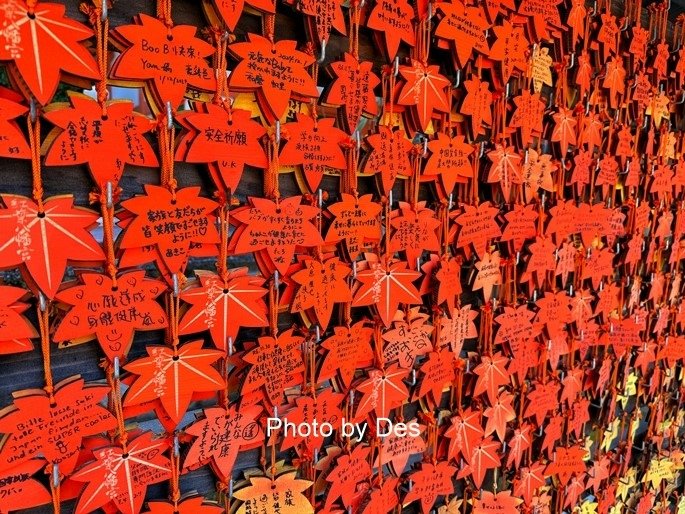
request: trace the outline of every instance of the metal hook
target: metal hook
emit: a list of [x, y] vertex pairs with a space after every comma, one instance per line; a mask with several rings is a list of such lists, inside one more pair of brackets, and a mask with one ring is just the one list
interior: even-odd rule
[[485, 148], [485, 141], [482, 141], [480, 144], [480, 151], [479, 158], [482, 158], [484, 154]]
[[112, 184], [109, 180], [106, 185], [106, 207], [110, 210], [113, 206], [113, 188]]
[[234, 486], [232, 477], [229, 481], [228, 487], [228, 491], [229, 497], [232, 501], [233, 498], [233, 490]]
[[167, 101], [166, 104], [167, 127], [170, 131], [173, 127], [173, 119], [172, 106], [170, 101]]
[[417, 378], [416, 377], [416, 369], [412, 369], [412, 380], [411, 385], [414, 386], [416, 385]]
[[228, 338], [228, 355], [231, 356], [232, 356], [234, 350], [233, 343], [233, 338], [234, 337], [230, 336]]
[[423, 139], [423, 152], [422, 157], [425, 158], [427, 157], [428, 151], [428, 139], [429, 138], [425, 137]]
[[393, 74], [396, 78], [397, 77], [399, 73], [399, 56], [396, 56], [394, 60], [394, 66], [393, 64], [394, 69]]
[[456, 76], [454, 86], [454, 88], [458, 88], [460, 86], [461, 82], [461, 69], [457, 69], [456, 72]]
[[43, 293], [39, 291], [38, 295], [39, 303], [39, 307], [42, 313], [47, 309], [47, 302], [45, 297]]
[[174, 457], [178, 457], [180, 453], [180, 448], [178, 434], [174, 434], [173, 447], [173, 449]]
[[278, 270], [275, 270], [274, 273], [274, 285], [276, 289], [278, 289], [280, 285], [279, 277], [279, 273]]
[[321, 45], [321, 54], [319, 60], [318, 58], [316, 63], [321, 64], [325, 61], [326, 57], [326, 48], [327, 40], [323, 38]]
[[355, 398], [355, 394], [354, 390], [350, 390], [349, 395], [349, 405], [351, 410], [354, 405]]
[[453, 193], [450, 193], [449, 197], [448, 206], [448, 210], [449, 212], [452, 208], [453, 204]]
[[179, 282], [178, 277], [176, 273], [174, 273], [172, 277], [173, 289], [173, 296], [178, 298], [179, 294]]
[[34, 97], [31, 97], [29, 103], [29, 113], [31, 122], [33, 123], [36, 121], [37, 113], [37, 108], [36, 101]]
[[416, 260], [417, 270], [420, 270], [421, 268], [420, 256], [419, 258], [418, 256]]
[[323, 193], [321, 188], [319, 188], [318, 191], [318, 205], [319, 209], [322, 209], [323, 201]]
[[571, 63], [565, 68], [568, 70], [572, 69], [575, 65], [575, 52], [572, 52], [571, 55]]
[[354, 261], [353, 264], [353, 273], [352, 278], [356, 280], [357, 276], [357, 261]]
[[107, 20], [108, 16], [108, 0], [102, 0], [101, 3], [101, 21], [104, 22]]
[[682, 92], [682, 93], [680, 101], [676, 102], [676, 105], [680, 105], [684, 103], [685, 103], [685, 88]]
[[357, 152], [361, 151], [360, 150], [361, 144], [361, 138], [360, 131], [358, 130], [356, 130], [354, 136], [355, 134], [356, 146]]
[[274, 418], [278, 418], [278, 406], [274, 406], [273, 412]]
[[114, 380], [119, 380], [120, 376], [120, 361], [118, 356], [115, 356], [113, 364], [113, 376]]
[[316, 464], [318, 463], [319, 453], [319, 449], [317, 448], [315, 448], [314, 451], [313, 459], [313, 463]]
[[60, 484], [59, 465], [55, 462], [52, 467], [52, 477], [53, 487], [56, 489]]
[[275, 125], [275, 142], [277, 147], [280, 143], [281, 137], [281, 125], [280, 120], [276, 120]]
[[388, 197], [389, 206], [391, 207], [393, 203], [393, 192], [394, 191], [390, 190]]
[[316, 342], [319, 343], [321, 339], [320, 334], [320, 326], [317, 324], [315, 328], [316, 336]]
[[624, 19], [623, 25], [621, 26], [620, 31], [623, 32], [627, 30], [629, 25], [629, 20], [628, 16], [625, 16]]

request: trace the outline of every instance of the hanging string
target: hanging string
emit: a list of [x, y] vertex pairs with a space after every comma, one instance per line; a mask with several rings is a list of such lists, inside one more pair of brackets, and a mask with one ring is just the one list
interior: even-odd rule
[[350, 28], [349, 43], [349, 52], [358, 62], [359, 58], [359, 31], [361, 20], [361, 15], [360, 0], [351, 0], [348, 12]]
[[39, 214], [44, 212], [43, 196], [44, 192], [41, 171], [40, 138], [40, 117], [37, 111], [38, 108], [34, 99], [31, 99], [32, 109], [28, 116], [29, 140], [31, 155], [32, 179], [33, 188], [32, 192], [33, 198], [38, 208]]
[[280, 198], [279, 179], [279, 171], [280, 167], [279, 162], [280, 130], [280, 124], [278, 121], [277, 124], [269, 129], [268, 138], [266, 148], [268, 162], [268, 166], [265, 172], [264, 183], [264, 193], [266, 198], [275, 199], [277, 204]]
[[42, 293], [39, 293], [40, 301], [37, 306], [37, 314], [39, 325], [39, 333], [41, 341], [41, 348], [43, 359], [43, 367], [45, 383], [44, 390], [47, 392], [51, 405], [54, 404], [54, 383], [51, 370], [50, 340], [49, 329], [49, 305]]
[[277, 0], [273, 0], [273, 7], [274, 13], [264, 13], [262, 17], [262, 34], [274, 44], [275, 24], [275, 15]]
[[169, 124], [168, 113], [159, 115], [158, 131], [161, 162], [161, 182], [162, 186], [167, 188], [172, 194], [172, 202], [175, 202], [176, 196], [177, 183], [174, 174], [174, 153], [175, 127], [173, 123]]
[[173, 21], [171, 16], [171, 12], [172, 0], [157, 0], [157, 18], [164, 22], [168, 29], [171, 29], [173, 26]]
[[229, 189], [228, 194], [229, 200], [221, 204], [219, 211], [220, 237], [219, 254], [216, 265], [218, 274], [224, 283], [228, 280], [228, 248], [230, 212], [230, 201], [231, 193]]
[[214, 26], [211, 30], [211, 35], [216, 49], [214, 56], [213, 61], [217, 83], [216, 91], [213, 99], [213, 103], [224, 106], [228, 110], [229, 116], [229, 123], [231, 120], [231, 111], [232, 105], [229, 94], [227, 67], [228, 69], [227, 52], [228, 46], [230, 42], [230, 36], [228, 32], [221, 30]]
[[120, 379], [116, 371], [115, 366], [108, 362], [104, 365], [106, 378], [111, 391], [110, 400], [111, 409], [114, 413], [117, 422], [118, 440], [123, 452], [127, 453], [128, 434], [125, 427], [125, 420], [123, 411]]

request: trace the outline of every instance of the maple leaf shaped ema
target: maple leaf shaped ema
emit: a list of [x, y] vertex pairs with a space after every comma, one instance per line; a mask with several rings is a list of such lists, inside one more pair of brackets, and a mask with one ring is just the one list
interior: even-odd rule
[[[6, 434], [0, 454], [0, 470], [6, 470], [29, 461], [34, 457], [43, 456], [48, 462], [58, 465], [61, 473], [70, 474], [76, 466], [83, 438], [114, 428], [116, 424], [115, 418], [100, 402], [110, 389], [106, 386], [87, 386], [82, 378], [75, 376], [56, 384], [53, 399], [43, 390], [15, 391], [13, 403], [0, 412], [0, 431]], [[75, 423], [79, 425], [79, 431], [74, 430]]]
[[234, 464], [240, 450], [261, 445], [264, 435], [262, 428], [256, 420], [262, 410], [260, 406], [248, 406], [239, 408], [233, 404], [227, 409], [216, 407], [205, 409], [202, 417], [185, 430], [185, 433], [195, 437], [183, 463], [184, 469], [191, 469], [209, 463], [216, 474], [223, 480], [231, 477]]
[[252, 119], [250, 111], [239, 109], [231, 109], [230, 113], [223, 107], [210, 103], [203, 103], [202, 108], [207, 112], [189, 112], [183, 118], [193, 130], [193, 134], [178, 147], [177, 160], [193, 163], [208, 163], [217, 170], [221, 181], [221, 189], [237, 190], [245, 165], [265, 169], [268, 165], [266, 153], [260, 142], [267, 131], [262, 125]]
[[501, 77], [502, 83], [507, 83], [515, 69], [525, 72], [528, 66], [528, 60], [526, 55], [529, 44], [526, 38], [522, 27], [515, 27], [508, 19], [504, 19], [502, 25], [495, 25], [493, 29], [497, 39], [490, 50], [490, 59], [497, 61], [501, 61]]
[[457, 224], [461, 227], [458, 235], [456, 244], [457, 248], [463, 248], [472, 245], [477, 255], [481, 257], [485, 255], [488, 241], [493, 240], [501, 236], [501, 232], [496, 220], [500, 210], [487, 201], [486, 201], [477, 206], [474, 206], [466, 204], [463, 206], [464, 212], [452, 214]]
[[415, 31], [413, 26], [414, 10], [407, 0], [387, 0], [376, 3], [367, 20], [367, 27], [384, 34], [385, 42], [384, 49], [389, 61], [393, 60], [397, 54], [401, 40], [411, 46], [415, 45]]
[[243, 358], [245, 362], [252, 364], [242, 384], [242, 394], [258, 391], [263, 386], [272, 405], [280, 405], [283, 401], [285, 388], [295, 385], [300, 381], [304, 366], [301, 348], [304, 338], [293, 334], [293, 328], [279, 334], [277, 338], [271, 337], [259, 337], [257, 346], [249, 351]]
[[492, 108], [493, 96], [489, 89], [489, 83], [486, 81], [482, 81], [475, 75], [472, 79], [464, 81], [464, 86], [467, 92], [461, 107], [461, 113], [469, 115], [472, 118], [470, 124], [472, 133], [475, 137], [486, 132], [483, 125], [490, 126], [492, 123]]
[[347, 51], [344, 55], [344, 60], [331, 63], [328, 69], [335, 79], [329, 87], [326, 97], [326, 104], [340, 106], [345, 127], [348, 133], [353, 133], [356, 129], [362, 116], [373, 117], [378, 113], [378, 106], [375, 95], [374, 90], [380, 83], [380, 79], [372, 71], [373, 63], [369, 61], [360, 61]]
[[1, 195], [6, 207], [0, 211], [0, 267], [11, 267], [23, 265], [22, 270], [27, 272], [29, 282], [36, 285], [49, 299], [54, 297], [60, 285], [68, 261], [95, 262], [105, 260], [103, 250], [88, 231], [97, 221], [99, 214], [89, 210], [73, 206], [73, 197], [67, 196], [51, 198], [44, 202], [42, 212], [32, 199], [16, 195]]
[[[215, 244], [220, 242], [216, 227], [214, 211], [219, 207], [216, 202], [199, 196], [200, 187], [188, 187], [177, 190], [174, 195], [165, 187], [145, 184], [145, 195], [138, 196], [122, 202], [121, 207], [136, 215], [121, 235], [120, 247], [124, 249], [137, 248], [153, 245], [157, 248], [160, 258], [170, 273], [184, 272], [192, 243]], [[150, 260], [155, 258], [151, 255]]]
[[319, 43], [329, 40], [333, 28], [343, 35], [346, 35], [346, 26], [342, 8], [343, 0], [300, 0], [298, 6], [303, 13], [310, 17], [310, 25], [314, 25], [314, 30], [310, 31], [315, 34]]
[[0, 11], [0, 24], [3, 28], [3, 38], [4, 44], [0, 45], [0, 60], [12, 62], [21, 78], [37, 101], [44, 105], [48, 103], [54, 94], [60, 81], [62, 71], [72, 75], [89, 79], [101, 79], [97, 62], [81, 42], [92, 37], [93, 33], [87, 26], [65, 17], [65, 5], [45, 2], [29, 7], [29, 3], [23, 0], [14, 0], [10, 2], [4, 2]]
[[284, 165], [293, 165], [301, 167], [309, 190], [314, 192], [318, 189], [325, 173], [329, 173], [335, 170], [339, 173], [347, 167], [347, 161], [340, 145], [350, 138], [343, 131], [334, 126], [335, 118], [321, 118], [316, 120], [310, 116], [298, 112], [296, 121], [284, 125], [286, 142], [279, 156], [279, 164]]
[[196, 274], [199, 281], [199, 286], [186, 289], [180, 295], [181, 300], [192, 305], [184, 314], [179, 324], [179, 335], [187, 335], [209, 329], [212, 341], [218, 349], [227, 350], [229, 339], [236, 339], [240, 327], [262, 327], [268, 325], [266, 304], [263, 298], [268, 291], [263, 287], [264, 281], [262, 277], [249, 275], [246, 267], [231, 270], [225, 280], [218, 275], [209, 271], [197, 270]]
[[394, 230], [389, 245], [389, 252], [405, 251], [408, 265], [411, 269], [417, 269], [417, 262], [424, 251], [438, 251], [441, 247], [435, 230], [442, 225], [435, 215], [435, 212], [425, 206], [425, 202], [419, 202], [414, 206], [405, 202], [399, 202], [400, 209], [390, 213], [390, 223]]
[[222, 351], [202, 349], [203, 341], [193, 341], [176, 348], [157, 346], [149, 346], [145, 349], [149, 355], [126, 364], [125, 369], [137, 375], [136, 379], [127, 391], [123, 402], [125, 407], [159, 399], [165, 411], [174, 422], [178, 423], [184, 415], [195, 392], [216, 391], [225, 387], [224, 380], [212, 364], [225, 355]]
[[373, 329], [367, 326], [365, 320], [361, 320], [349, 327], [337, 326], [333, 328], [334, 334], [322, 342], [321, 346], [328, 351], [320, 368], [318, 380], [330, 379], [339, 374], [344, 386], [349, 387], [356, 369], [372, 365], [374, 358], [374, 354], [370, 344], [373, 333]]
[[24, 509], [30, 509], [50, 503], [52, 497], [49, 491], [36, 479], [31, 477], [37, 472], [46, 465], [41, 460], [35, 459], [13, 467], [10, 471], [0, 473], [0, 483], [3, 484], [0, 488], [0, 496], [3, 500], [3, 506], [4, 512], [7, 512]]
[[259, 512], [268, 512], [274, 504], [280, 505], [279, 514], [314, 514], [314, 508], [302, 492], [311, 486], [312, 482], [295, 478], [298, 472], [292, 471], [279, 476], [274, 480], [269, 477], [253, 476], [249, 478], [250, 485], [234, 491], [234, 497], [243, 502], [237, 510], [235, 514], [249, 514]]
[[231, 213], [231, 219], [240, 222], [245, 227], [239, 227], [232, 237], [231, 246], [237, 254], [252, 252], [264, 251], [271, 260], [273, 267], [285, 276], [297, 247], [310, 247], [319, 245], [323, 242], [317, 227], [310, 221], [318, 215], [319, 209], [315, 207], [301, 204], [302, 196], [292, 196], [276, 202], [264, 198], [250, 197], [251, 207], [236, 210]]
[[398, 176], [409, 177], [413, 176], [413, 169], [409, 157], [410, 153], [413, 148], [411, 141], [407, 138], [402, 130], [394, 130], [381, 124], [378, 128], [378, 133], [366, 136], [366, 140], [372, 149], [363, 164], [362, 173], [379, 174], [383, 192], [387, 193], [391, 190]]
[[5, 98], [1, 96], [5, 93], [5, 88], [0, 88], [0, 132], [3, 136], [0, 142], [0, 156], [14, 158], [30, 159], [30, 148], [27, 143], [24, 135], [14, 119], [26, 113], [28, 109], [19, 103], [14, 101], [10, 98]]
[[468, 462], [468, 466], [464, 466], [457, 476], [459, 478], [470, 474], [476, 487], [480, 488], [488, 470], [500, 466], [501, 462], [499, 454], [501, 444], [490, 437], [486, 437], [474, 445], [472, 452], [468, 459], [464, 458]]
[[421, 304], [420, 293], [412, 283], [421, 276], [421, 273], [407, 269], [407, 263], [403, 261], [389, 262], [371, 262], [369, 268], [358, 273], [357, 278], [359, 285], [354, 292], [353, 306], [364, 306], [375, 305], [380, 316], [386, 327], [390, 325], [393, 316], [401, 302], [409, 304]]
[[[296, 425], [317, 423], [320, 425], [324, 423], [330, 423], [334, 430], [339, 430], [344, 415], [340, 406], [346, 395], [334, 392], [330, 387], [317, 391], [316, 397], [308, 396], [300, 396], [295, 399], [293, 408], [288, 410], [283, 416], [285, 421]], [[280, 447], [282, 451], [295, 446], [299, 454], [311, 455], [320, 450], [324, 442], [324, 437], [320, 431], [307, 436], [303, 436], [286, 430]]]
[[170, 28], [160, 19], [142, 13], [137, 16], [137, 23], [119, 26], [114, 29], [114, 40], [124, 43], [124, 50], [112, 66], [112, 76], [116, 79], [136, 81], [145, 80], [155, 94], [150, 104], [161, 109], [167, 102], [171, 102], [172, 108], [176, 108], [182, 101], [188, 87], [194, 87], [206, 91], [213, 91], [217, 88], [215, 74], [205, 59], [215, 53], [212, 45], [196, 37], [197, 27], [190, 25], [177, 25]]
[[505, 147], [497, 144], [495, 150], [488, 152], [487, 157], [492, 163], [487, 179], [487, 183], [494, 183], [499, 182], [502, 193], [507, 202], [510, 198], [513, 184], [522, 184], [522, 179], [520, 167], [521, 157], [516, 151], [513, 146]]
[[505, 369], [505, 365], [510, 361], [500, 351], [492, 356], [482, 356], [482, 362], [473, 370], [478, 377], [474, 390], [474, 397], [486, 391], [489, 401], [494, 404], [497, 400], [498, 396], [499, 387], [510, 383], [510, 378]]
[[408, 370], [400, 368], [396, 363], [384, 370], [372, 369], [368, 372], [368, 378], [357, 385], [356, 390], [363, 394], [356, 411], [355, 420], [362, 420], [367, 415], [373, 413], [378, 417], [387, 417], [391, 410], [403, 404], [408, 398], [409, 392], [403, 382], [408, 374]]
[[95, 336], [110, 362], [116, 357], [125, 358], [132, 342], [135, 330], [152, 330], [166, 328], [168, 320], [166, 314], [160, 305], [154, 300], [167, 289], [164, 283], [156, 280], [146, 279], [144, 270], [134, 270], [118, 276], [116, 288], [110, 277], [99, 273], [82, 273], [78, 276], [81, 283], [60, 291], [55, 298], [60, 302], [64, 302], [71, 307], [60, 323], [54, 335], [54, 342], [60, 342], [85, 337]]
[[341, 498], [344, 505], [347, 506], [351, 505], [355, 495], [355, 490], [358, 483], [364, 481], [372, 472], [369, 462], [370, 447], [363, 444], [357, 444], [349, 454], [344, 453], [339, 456], [326, 479], [326, 480], [332, 484], [326, 496], [326, 507], [330, 507], [336, 499]]
[[149, 142], [145, 139], [144, 134], [154, 128], [154, 122], [149, 118], [133, 111], [133, 103], [129, 101], [106, 102], [107, 114], [103, 116], [103, 108], [97, 101], [79, 93], [69, 92], [69, 104], [52, 104], [43, 115], [47, 120], [56, 125], [57, 131], [46, 139], [51, 142], [47, 149], [45, 164], [49, 166], [60, 166], [87, 163], [92, 176], [102, 190], [109, 181], [115, 189], [124, 171], [125, 164], [150, 167], [158, 165], [158, 160]]
[[463, 0], [454, 0], [450, 2], [441, 2], [437, 4], [437, 10], [445, 16], [440, 19], [435, 31], [435, 36], [448, 41], [454, 48], [454, 54], [460, 67], [465, 67], [474, 50], [487, 54], [489, 50], [485, 33], [488, 27], [482, 9], [478, 6], [465, 6]]
[[452, 83], [445, 77], [439, 73], [439, 65], [428, 65], [412, 59], [410, 66], [399, 66], [399, 72], [406, 82], [403, 86], [397, 99], [397, 105], [404, 105], [416, 110], [419, 124], [418, 128], [425, 132], [429, 127], [431, 120], [434, 111], [449, 112], [449, 105], [446, 90]]
[[365, 243], [375, 243], [381, 240], [381, 229], [379, 215], [382, 209], [381, 205], [373, 200], [373, 195], [367, 195], [356, 197], [350, 194], [341, 193], [341, 201], [328, 206], [328, 211], [336, 217], [330, 225], [325, 239], [326, 243], [336, 243], [344, 240], [347, 252], [352, 260], [356, 259]]
[[410, 474], [409, 477], [412, 481], [413, 485], [411, 489], [404, 499], [403, 503], [409, 503], [413, 501], [419, 500], [423, 514], [428, 514], [439, 496], [452, 493], [454, 489], [453, 485], [452, 478], [457, 472], [457, 468], [451, 465], [446, 461], [440, 461], [435, 464], [422, 462], [420, 469]]
[[448, 197], [452, 192], [456, 183], [465, 183], [474, 178], [474, 170], [470, 158], [474, 150], [473, 146], [465, 142], [465, 136], [461, 135], [451, 137], [439, 131], [436, 139], [427, 143], [431, 154], [424, 168], [423, 175], [427, 177], [434, 177], [439, 178], [444, 190], [445, 196]]
[[313, 309], [320, 327], [325, 331], [328, 326], [335, 302], [348, 302], [352, 300], [351, 292], [347, 284], [346, 278], [350, 273], [350, 268], [336, 257], [332, 257], [324, 262], [314, 259], [306, 259], [303, 264], [305, 268], [291, 275], [292, 280], [300, 285], [292, 303], [291, 312], [301, 312], [309, 308]]
[[456, 459], [460, 455], [468, 462], [470, 461], [474, 447], [484, 438], [484, 431], [481, 425], [482, 412], [474, 410], [470, 407], [450, 418], [450, 423], [444, 435], [450, 440], [447, 453], [450, 458]]
[[296, 50], [297, 41], [285, 40], [274, 42], [260, 35], [248, 33], [248, 41], [229, 45], [229, 52], [240, 61], [230, 75], [229, 84], [231, 89], [256, 92], [260, 100], [266, 107], [264, 114], [268, 120], [280, 119], [286, 112], [290, 98], [293, 93], [306, 98], [318, 98], [318, 90], [311, 76], [307, 73], [306, 68], [314, 63], [314, 57]]
[[508, 490], [506, 491], [501, 491], [496, 494], [485, 490], [481, 490], [479, 498], [474, 499], [472, 514], [486, 514], [495, 511], [499, 514], [516, 514], [519, 510], [518, 506], [522, 503], [522, 499], [511, 496], [512, 492]]
[[168, 439], [153, 439], [152, 432], [145, 432], [128, 442], [126, 451], [119, 446], [108, 446], [97, 449], [93, 452], [94, 461], [88, 463], [71, 477], [74, 481], [86, 483], [76, 507], [75, 514], [84, 514], [94, 512], [111, 502], [123, 514], [136, 514], [140, 512], [148, 486], [157, 483], [169, 480], [171, 476], [170, 461], [163, 454], [169, 447]]

